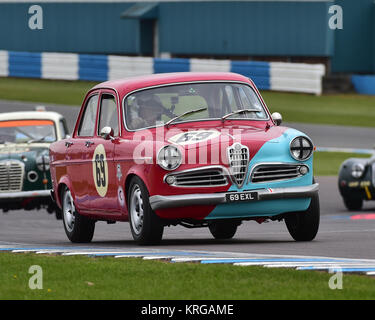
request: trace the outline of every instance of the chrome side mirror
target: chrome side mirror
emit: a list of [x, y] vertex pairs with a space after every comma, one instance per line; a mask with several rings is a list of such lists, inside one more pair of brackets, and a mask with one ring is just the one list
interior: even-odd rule
[[113, 128], [106, 126], [107, 127], [103, 127], [100, 132], [100, 135], [103, 139], [108, 140], [112, 140], [114, 139], [113, 135], [114, 137], [114, 132]]
[[276, 125], [277, 126], [281, 125], [282, 121], [282, 117], [280, 113], [276, 112], [274, 112], [274, 114], [273, 112], [271, 116], [272, 118], [272, 119]]

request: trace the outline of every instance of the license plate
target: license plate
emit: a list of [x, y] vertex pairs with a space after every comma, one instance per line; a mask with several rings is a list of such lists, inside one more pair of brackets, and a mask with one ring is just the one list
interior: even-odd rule
[[256, 192], [240, 192], [236, 193], [230, 193], [226, 194], [226, 201], [229, 202], [247, 202], [254, 201], [258, 200], [258, 193]]

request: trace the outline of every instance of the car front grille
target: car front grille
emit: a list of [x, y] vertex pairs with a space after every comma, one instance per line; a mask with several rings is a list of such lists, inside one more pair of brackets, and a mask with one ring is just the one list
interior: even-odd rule
[[246, 177], [249, 161], [249, 149], [245, 146], [244, 146], [239, 143], [236, 143], [229, 147], [228, 148], [228, 158], [233, 182], [237, 184], [238, 187], [242, 187], [243, 184]]
[[253, 170], [250, 178], [252, 183], [256, 183], [276, 181], [282, 180], [293, 179], [299, 177], [303, 175], [300, 171], [301, 165], [287, 164], [263, 164], [255, 167], [255, 169]]
[[221, 167], [214, 167], [212, 168], [194, 169], [179, 173], [167, 175], [165, 181], [168, 183], [169, 179], [174, 182], [169, 183], [171, 185], [181, 187], [211, 187], [224, 186], [228, 184], [227, 175]]
[[18, 191], [22, 191], [22, 186], [24, 171], [24, 163], [17, 161], [2, 161], [0, 164], [0, 192]]

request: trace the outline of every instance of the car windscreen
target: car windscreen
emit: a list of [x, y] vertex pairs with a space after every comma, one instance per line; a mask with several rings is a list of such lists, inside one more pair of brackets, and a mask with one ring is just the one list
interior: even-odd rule
[[[234, 114], [224, 118], [227, 120], [268, 120], [268, 115], [257, 95], [249, 85], [241, 83], [221, 82], [212, 82], [208, 83], [194, 83], [164, 86], [138, 91], [127, 96], [124, 101], [124, 105], [127, 129], [135, 130], [152, 127], [166, 123], [174, 118], [178, 117], [173, 123], [192, 121], [220, 119], [234, 112]], [[183, 114], [194, 110], [197, 111], [181, 117], [179, 117]], [[243, 109], [249, 110], [246, 112], [235, 113]]]
[[7, 121], [0, 121], [0, 143], [5, 143], [9, 142], [14, 143], [25, 143], [48, 142], [52, 142], [56, 141], [56, 134], [55, 129], [54, 122], [50, 120], [11, 120]]

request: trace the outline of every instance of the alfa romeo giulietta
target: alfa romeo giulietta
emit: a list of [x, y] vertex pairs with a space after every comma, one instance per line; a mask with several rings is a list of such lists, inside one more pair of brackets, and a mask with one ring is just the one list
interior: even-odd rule
[[141, 244], [154, 244], [160, 242], [165, 226], [181, 225], [187, 227], [208, 227], [215, 239], [228, 239], [234, 236], [239, 225], [245, 220], [254, 220], [258, 222], [285, 220], [289, 232], [296, 241], [309, 241], [315, 238], [319, 227], [319, 207], [318, 186], [313, 177], [313, 159], [314, 146], [310, 138], [300, 131], [280, 126], [282, 115], [275, 113], [271, 114], [253, 82], [244, 76], [232, 73], [174, 73], [153, 75], [101, 83], [90, 90], [85, 97], [71, 138], [53, 143], [50, 147], [50, 161], [53, 186], [53, 196], [63, 213], [64, 228], [69, 239], [73, 242], [88, 242], [92, 240], [96, 221], [128, 221], [134, 239]]

